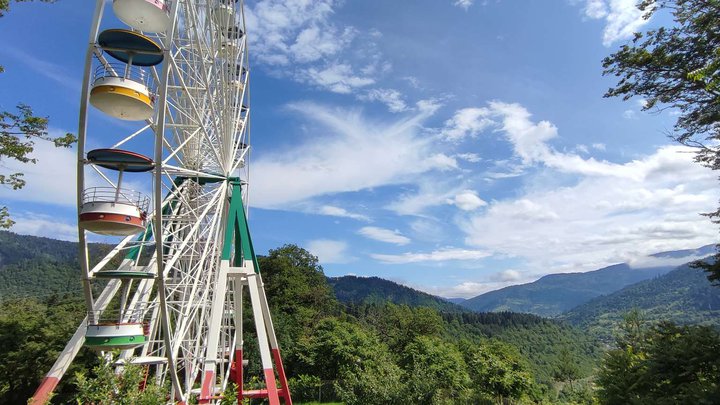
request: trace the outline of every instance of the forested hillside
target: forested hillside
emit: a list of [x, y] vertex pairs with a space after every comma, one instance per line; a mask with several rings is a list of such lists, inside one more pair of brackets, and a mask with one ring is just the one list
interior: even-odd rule
[[[78, 259], [77, 243], [25, 235], [20, 235], [5, 231], [0, 231], [0, 301], [15, 297], [50, 297], [60, 295], [81, 293], [80, 274]], [[109, 251], [110, 246], [102, 244], [89, 244], [89, 254], [92, 262]]]
[[608, 294], [639, 281], [651, 278], [669, 271], [673, 267], [662, 267], [639, 269], [634, 269], [626, 264], [618, 264], [594, 271], [583, 273], [571, 273], [547, 275], [532, 283], [507, 287], [499, 290], [489, 292], [462, 302], [461, 306], [480, 312], [510, 311], [528, 313], [550, 317], [558, 315], [603, 294]]
[[47, 296], [69, 292], [80, 292], [79, 272], [77, 261], [77, 243], [54, 240], [47, 238], [19, 235], [5, 231], [0, 231], [0, 300], [4, 300], [10, 297], [35, 296]]
[[468, 312], [467, 309], [443, 299], [390, 281], [375, 277], [341, 276], [327, 278], [338, 300], [344, 303], [355, 304], [368, 304], [389, 302], [413, 306], [421, 306], [434, 308], [442, 312]]
[[712, 286], [703, 271], [684, 265], [662, 276], [635, 284], [609, 295], [599, 297], [564, 314], [562, 318], [585, 329], [598, 333], [607, 338], [614, 325], [623, 319], [624, 315], [633, 309], [639, 309], [644, 319], [649, 322], [672, 321], [681, 324], [696, 324], [720, 326], [720, 288]]

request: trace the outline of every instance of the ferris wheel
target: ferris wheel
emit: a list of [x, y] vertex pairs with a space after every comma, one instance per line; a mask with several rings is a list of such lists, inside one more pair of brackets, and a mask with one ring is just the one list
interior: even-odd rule
[[[32, 401], [43, 404], [84, 344], [107, 357], [109, 352], [120, 351], [112, 360], [119, 370], [129, 362], [145, 367], [146, 384], [163, 384], [171, 386], [171, 401], [185, 403], [193, 397], [200, 403], [216, 403], [232, 381], [238, 385], [238, 397], [267, 398], [271, 404], [292, 403], [247, 223], [250, 139], [249, 122], [249, 72], [247, 39], [242, 0], [114, 0], [111, 8], [106, 0], [97, 0], [86, 55], [78, 135], [77, 194], [81, 277], [88, 314], [36, 392]], [[248, 291], [266, 388], [243, 390], [243, 294]], [[103, 258], [90, 258], [87, 239], [90, 233], [117, 239], [117, 245]], [[127, 134], [98, 130], [109, 120], [123, 121]]]

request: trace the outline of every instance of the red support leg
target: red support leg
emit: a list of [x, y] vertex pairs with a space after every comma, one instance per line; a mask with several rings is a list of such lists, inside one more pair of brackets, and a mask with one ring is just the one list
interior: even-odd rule
[[273, 369], [264, 369], [264, 373], [265, 377], [269, 403], [271, 405], [279, 405], [278, 390], [276, 386], [275, 377]]
[[208, 404], [212, 399], [213, 393], [212, 391], [215, 381], [214, 371], [205, 371], [201, 389], [201, 393], [199, 399], [199, 404]]
[[280, 391], [286, 405], [292, 405], [292, 401], [289, 393], [289, 389], [283, 365], [279, 348], [275, 348], [271, 350], [274, 359], [275, 365], [277, 369], [281, 387]]
[[239, 404], [242, 400], [243, 396], [243, 352], [241, 349], [236, 349], [235, 354], [235, 360], [236, 364], [235, 369], [236, 382], [238, 391], [237, 396]]
[[55, 377], [45, 377], [29, 402], [30, 405], [43, 405], [48, 401], [51, 394], [59, 382], [59, 378]]

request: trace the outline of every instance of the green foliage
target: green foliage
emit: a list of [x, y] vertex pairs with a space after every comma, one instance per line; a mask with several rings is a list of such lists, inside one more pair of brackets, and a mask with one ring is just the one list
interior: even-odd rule
[[481, 344], [465, 344], [463, 350], [473, 384], [480, 396], [485, 395], [497, 398], [520, 398], [524, 395], [530, 395], [534, 388], [534, 381], [529, 370], [529, 366], [516, 349], [509, 345], [498, 341], [488, 341]]
[[627, 317], [617, 341], [616, 348], [608, 352], [603, 360], [597, 379], [599, 400], [604, 404], [643, 404], [647, 403], [668, 404], [707, 404], [716, 403], [720, 390], [720, 336], [716, 330], [703, 326], [678, 326], [669, 322], [663, 322], [649, 328], [635, 313]]
[[459, 350], [453, 343], [447, 342], [437, 337], [425, 336], [419, 336], [406, 346], [402, 353], [400, 363], [405, 372], [406, 388], [404, 398], [413, 403], [455, 403], [467, 401], [470, 396], [470, 378], [467, 372], [467, 366]]
[[[585, 372], [594, 355], [586, 336], [571, 327], [532, 315], [504, 313], [479, 314], [462, 312], [442, 313], [433, 308], [381, 303], [342, 306], [335, 299], [316, 258], [297, 246], [286, 245], [259, 259], [262, 274], [293, 395], [296, 400], [340, 400], [348, 404], [364, 403], [391, 404], [416, 403], [411, 398], [423, 398], [432, 403], [480, 403], [485, 400], [494, 400], [496, 395], [479, 391], [472, 382], [478, 379], [467, 365], [465, 351], [457, 349], [463, 339], [474, 345], [487, 345], [487, 337], [505, 341], [510, 355], [501, 358], [513, 371], [513, 363], [522, 364], [515, 370], [526, 371], [543, 383], [550, 384], [563, 347]], [[44, 295], [56, 288], [79, 292], [76, 260], [77, 244], [0, 232], [0, 294], [4, 294], [3, 319], [9, 319], [3, 341], [14, 343], [0, 347], [0, 354], [11, 361], [0, 381], [13, 385], [22, 401], [30, 395], [74, 330], [84, 313], [84, 306], [78, 299], [71, 304], [57, 299], [51, 302], [32, 300], [30, 304], [15, 304], [7, 297], [19, 294]], [[263, 383], [255, 381], [260, 369], [251, 317], [246, 317], [244, 353], [250, 364], [246, 371], [245, 387], [262, 388]], [[61, 384], [57, 399], [58, 403], [66, 403], [76, 396], [77, 386], [67, 383], [78, 370], [87, 376], [97, 354], [85, 350]], [[541, 392], [531, 378], [530, 390], [522, 391], [521, 398], [541, 400]], [[106, 251], [107, 246], [92, 246], [92, 256], [96, 257]], [[33, 343], [19, 348], [11, 338]], [[17, 403], [0, 396], [0, 403]]]
[[302, 402], [309, 401], [316, 399], [322, 394], [320, 394], [322, 387], [322, 381], [318, 376], [303, 374], [301, 374], [289, 379], [288, 383], [291, 391], [293, 400]]
[[323, 380], [336, 380], [335, 388], [338, 397], [348, 404], [365, 403], [395, 403], [400, 389], [400, 370], [392, 361], [386, 346], [381, 343], [376, 335], [356, 324], [332, 318], [320, 320], [311, 336], [306, 336], [302, 343], [304, 355], [296, 373], [311, 373]]
[[[33, 394], [38, 384], [48, 370], [85, 314], [82, 301], [71, 299], [60, 300], [51, 298], [44, 302], [29, 298], [4, 301], [0, 307], [0, 339], [3, 343], [0, 348], [0, 403], [22, 403]], [[71, 398], [72, 386], [66, 381], [62, 381], [57, 390], [55, 399], [63, 403]], [[93, 363], [93, 356], [84, 350], [71, 368], [71, 373]]]
[[397, 305], [390, 303], [379, 305], [366, 305], [355, 307], [349, 310], [361, 318], [364, 323], [372, 327], [393, 352], [401, 352], [409, 342], [420, 336], [440, 336], [444, 326], [442, 317], [433, 308], [419, 307], [413, 308], [406, 305]]
[[77, 404], [111, 405], [155, 405], [165, 403], [169, 393], [169, 389], [153, 384], [144, 385], [145, 375], [144, 367], [127, 363], [119, 372], [113, 364], [112, 359], [107, 359], [92, 369], [93, 377], [89, 377], [80, 371], [76, 375], [76, 383], [78, 390], [76, 398]]
[[259, 264], [265, 284], [266, 294], [271, 307], [286, 314], [299, 314], [306, 322], [313, 323], [335, 309], [337, 304], [331, 289], [328, 285], [322, 267], [318, 264], [318, 259], [307, 251], [295, 245], [286, 245], [281, 248], [270, 250], [267, 256], [259, 257]]

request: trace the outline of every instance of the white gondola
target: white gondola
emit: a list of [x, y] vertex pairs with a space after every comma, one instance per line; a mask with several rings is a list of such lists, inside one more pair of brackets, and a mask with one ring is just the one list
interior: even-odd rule
[[131, 27], [140, 31], [151, 32], [165, 32], [169, 27], [171, 19], [169, 13], [169, 2], [165, 0], [113, 0], [113, 10], [116, 16], [123, 22]]
[[85, 336], [85, 345], [99, 350], [130, 349], [141, 346], [146, 343], [147, 339], [146, 324], [142, 322], [130, 322], [126, 323], [108, 323], [88, 324]]
[[137, 121], [151, 118], [154, 112], [154, 96], [151, 90], [152, 82], [141, 68], [117, 64], [108, 64], [108, 66], [99, 66], [96, 70], [90, 97], [91, 104], [108, 115], [121, 119]]
[[92, 164], [119, 172], [117, 187], [94, 187], [86, 189], [83, 194], [79, 217], [79, 225], [86, 230], [95, 233], [104, 235], [123, 236], [132, 235], [144, 230], [147, 225], [147, 211], [149, 207], [149, 198], [141, 193], [136, 191], [121, 188], [124, 172], [143, 172], [151, 170], [154, 166], [153, 161], [149, 158], [133, 152], [116, 149], [99, 149], [88, 152], [88, 161]]
[[142, 67], [154, 66], [160, 63], [163, 59], [161, 48], [149, 38], [139, 33], [122, 29], [108, 29], [99, 35], [98, 44], [106, 54], [123, 63], [113, 63], [103, 62], [95, 69], [89, 101], [94, 106], [105, 113], [119, 119], [136, 121], [150, 119], [154, 112], [155, 94], [155, 86], [151, 76]]

